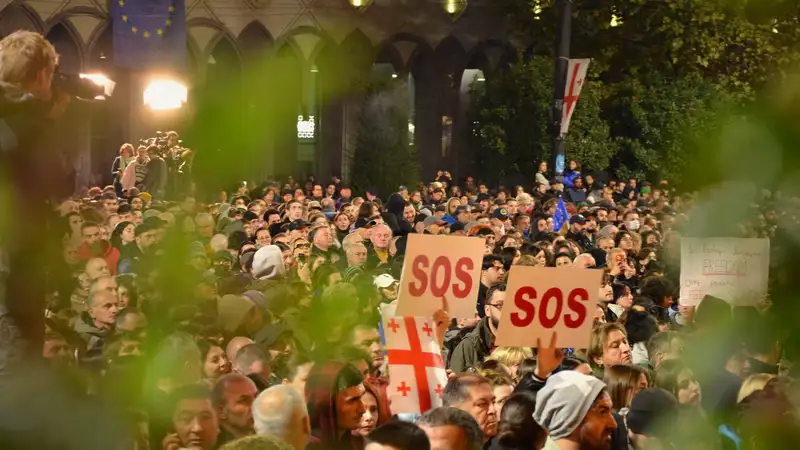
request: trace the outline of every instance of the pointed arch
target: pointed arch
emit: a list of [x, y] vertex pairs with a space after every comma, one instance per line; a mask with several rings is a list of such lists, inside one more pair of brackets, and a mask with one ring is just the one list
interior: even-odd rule
[[450, 35], [443, 39], [437, 47], [435, 51], [438, 65], [446, 68], [450, 70], [458, 70], [467, 64], [467, 54], [461, 42], [454, 36]]
[[244, 27], [237, 38], [237, 42], [243, 54], [261, 53], [273, 46], [274, 38], [261, 21], [256, 19], [252, 21]]
[[[411, 71], [420, 55], [434, 52], [429, 43], [423, 37], [410, 33], [400, 33], [390, 37], [377, 46], [376, 58], [383, 57], [391, 60], [398, 71], [406, 70]], [[399, 43], [410, 43], [414, 44], [413, 50], [405, 57], [396, 44], [401, 45], [405, 45]]]
[[45, 36], [47, 40], [51, 42], [59, 55], [59, 65], [66, 73], [81, 73], [83, 66], [83, 48], [79, 34], [68, 21], [62, 21], [51, 26]]
[[41, 32], [45, 30], [45, 24], [35, 10], [26, 3], [21, 1], [16, 1], [5, 7], [0, 13], [0, 35], [5, 36], [17, 30], [22, 29], [33, 31]]

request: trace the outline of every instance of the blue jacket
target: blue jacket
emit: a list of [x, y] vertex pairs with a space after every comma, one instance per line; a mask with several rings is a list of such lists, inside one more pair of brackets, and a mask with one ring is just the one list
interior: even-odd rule
[[568, 169], [563, 172], [562, 176], [565, 187], [570, 188], [574, 187], [574, 180], [581, 175], [580, 172], [575, 171]]

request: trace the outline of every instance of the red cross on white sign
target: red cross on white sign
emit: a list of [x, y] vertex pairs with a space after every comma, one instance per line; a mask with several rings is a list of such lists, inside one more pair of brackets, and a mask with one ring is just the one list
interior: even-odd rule
[[590, 59], [569, 59], [568, 76], [564, 94], [564, 104], [560, 131], [562, 135], [567, 133], [570, 121], [580, 95], [581, 89], [584, 83], [590, 61]]

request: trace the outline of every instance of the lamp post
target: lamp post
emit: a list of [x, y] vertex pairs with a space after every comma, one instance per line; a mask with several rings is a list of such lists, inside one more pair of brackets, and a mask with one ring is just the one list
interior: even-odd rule
[[552, 168], [554, 176], [560, 176], [564, 169], [565, 159], [565, 146], [564, 137], [561, 133], [561, 128], [564, 109], [564, 94], [567, 82], [571, 33], [572, 0], [556, 0], [558, 18], [555, 47], [556, 53], [554, 84], [554, 96], [551, 110], [552, 114], [551, 134], [552, 140]]

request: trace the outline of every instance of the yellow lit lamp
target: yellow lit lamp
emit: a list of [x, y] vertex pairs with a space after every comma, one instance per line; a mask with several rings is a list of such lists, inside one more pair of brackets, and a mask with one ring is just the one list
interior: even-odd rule
[[144, 104], [154, 110], [172, 110], [181, 108], [186, 102], [188, 98], [188, 90], [186, 86], [174, 80], [166, 79], [156, 79], [149, 83], [144, 91], [143, 96]]
[[350, 4], [358, 11], [361, 12], [367, 9], [372, 2], [374, 0], [349, 0]]
[[611, 18], [610, 25], [612, 27], [616, 27], [622, 24], [622, 18], [615, 13], [614, 13]]
[[467, 0], [444, 0], [444, 5], [445, 11], [449, 14], [452, 19], [457, 19], [463, 12], [467, 6]]

